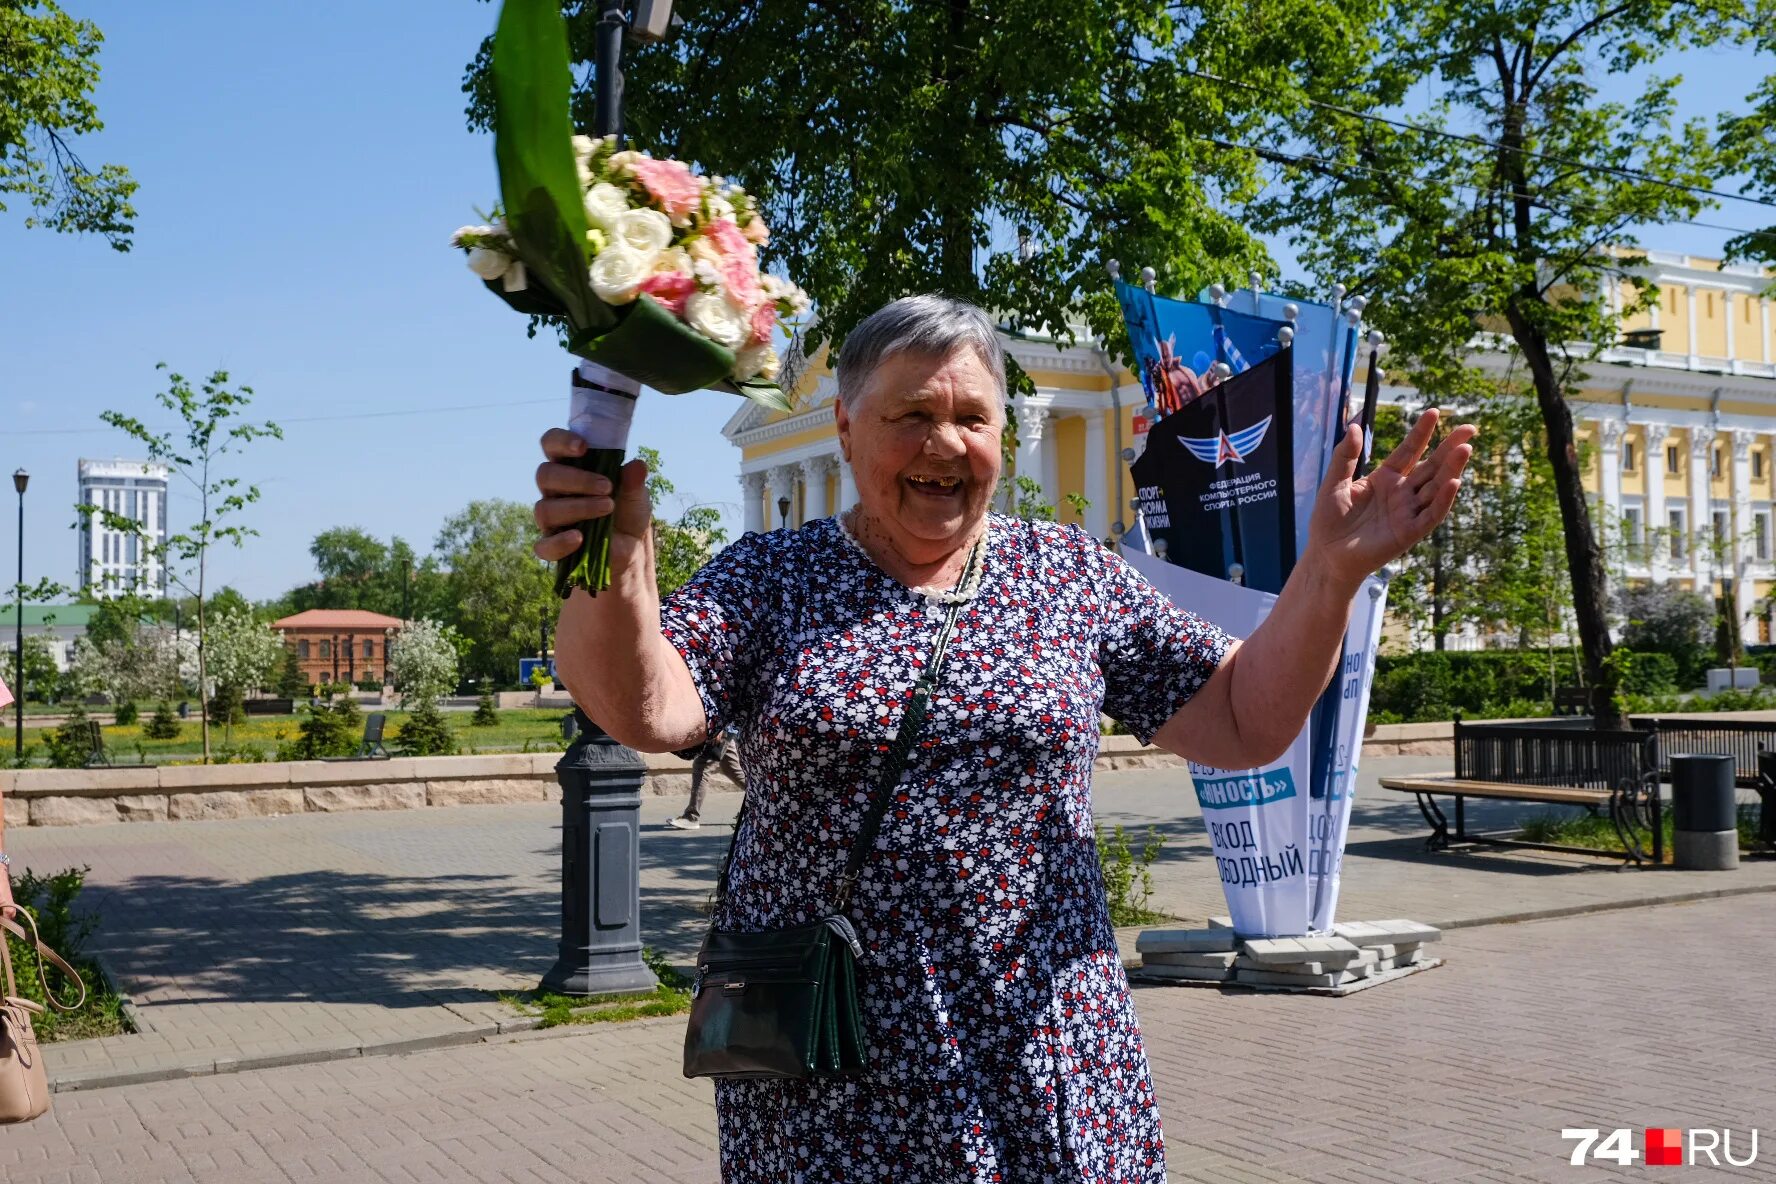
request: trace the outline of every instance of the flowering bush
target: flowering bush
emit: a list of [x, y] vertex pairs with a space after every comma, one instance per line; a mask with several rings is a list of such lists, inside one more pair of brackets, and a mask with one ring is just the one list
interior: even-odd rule
[[394, 635], [389, 651], [389, 665], [394, 686], [403, 697], [403, 705], [410, 708], [433, 702], [455, 686], [458, 677], [457, 652], [453, 629], [428, 618], [411, 622]]

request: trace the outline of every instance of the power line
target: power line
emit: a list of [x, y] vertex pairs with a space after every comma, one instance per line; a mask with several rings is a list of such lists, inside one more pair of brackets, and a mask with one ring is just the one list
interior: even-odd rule
[[[427, 416], [437, 414], [560, 403], [559, 399], [533, 399], [438, 407], [296, 417], [279, 417], [275, 422], [282, 425], [400, 417]], [[116, 430], [107, 426], [87, 428], [62, 428], [9, 430], [8, 434], [14, 436], [36, 436], [106, 433]]]

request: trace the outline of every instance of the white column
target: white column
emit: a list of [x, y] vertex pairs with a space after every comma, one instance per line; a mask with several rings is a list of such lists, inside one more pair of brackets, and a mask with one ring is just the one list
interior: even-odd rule
[[763, 472], [742, 473], [740, 479], [744, 513], [744, 530], [749, 533], [759, 533], [768, 529], [764, 512], [763, 497], [766, 479]]
[[1658, 540], [1649, 555], [1649, 575], [1654, 582], [1664, 582], [1668, 565], [1670, 544], [1665, 501], [1665, 435], [1668, 427], [1660, 422], [1643, 424], [1644, 475], [1646, 492], [1646, 512], [1649, 537]]
[[803, 460], [800, 464], [804, 489], [804, 516], [806, 521], [813, 521], [830, 516], [832, 510], [827, 503], [826, 478], [831, 462], [826, 456]]
[[854, 473], [849, 462], [842, 457], [838, 460], [839, 472], [839, 502], [838, 511], [843, 512], [849, 510], [858, 503], [858, 496]]
[[1691, 569], [1694, 589], [1707, 592], [1712, 554], [1712, 515], [1709, 474], [1713, 436], [1711, 428], [1698, 426], [1690, 429], [1689, 449], [1690, 457], [1690, 504], [1689, 525], [1694, 544], [1690, 552]]
[[1691, 284], [1686, 289], [1688, 338], [1685, 350], [1690, 368], [1694, 369], [1699, 367], [1697, 297], [1695, 286]]
[[1763, 360], [1767, 363], [1776, 364], [1776, 337], [1772, 336], [1771, 302], [1768, 298], [1760, 300], [1761, 325], [1763, 344]]
[[769, 504], [766, 510], [767, 522], [771, 528], [780, 528], [787, 525], [785, 517], [781, 512], [778, 504], [780, 499], [789, 498], [791, 511], [793, 514], [794, 490], [793, 486], [794, 472], [792, 465], [779, 465], [769, 470]]
[[1622, 554], [1624, 566], [1632, 564], [1633, 558], [1629, 548], [1633, 540], [1627, 537], [1622, 517], [1623, 510], [1621, 482], [1621, 445], [1627, 425], [1621, 420], [1612, 418], [1599, 421], [1599, 433], [1601, 444], [1600, 466], [1602, 501], [1609, 519], [1605, 538], [1619, 538], [1623, 548]]
[[[1020, 395], [1014, 399], [1017, 421], [1018, 442], [1015, 457], [1015, 477], [1032, 479], [1044, 487], [1044, 497], [1052, 501], [1044, 468], [1044, 450], [1042, 446], [1047, 426], [1048, 414], [1045, 408], [1035, 404], [1025, 396]], [[1014, 493], [1012, 500], [1015, 506], [1016, 498]]]
[[1736, 338], [1733, 302], [1733, 293], [1729, 291], [1722, 291], [1722, 310], [1725, 327], [1725, 345], [1726, 355], [1729, 360], [1729, 373], [1738, 373], [1739, 369], [1736, 351]]
[[1756, 642], [1755, 630], [1747, 638], [1748, 618], [1753, 600], [1751, 593], [1752, 582], [1747, 576], [1754, 558], [1749, 532], [1752, 528], [1750, 496], [1750, 450], [1756, 440], [1756, 433], [1748, 430], [1735, 430], [1732, 434], [1731, 528], [1734, 536], [1731, 552], [1731, 573], [1734, 579], [1736, 626], [1743, 640]]
[[1112, 488], [1108, 455], [1106, 411], [1089, 411], [1085, 417], [1083, 479], [1085, 488], [1081, 491], [1090, 501], [1084, 517], [1085, 529], [1099, 540], [1107, 539], [1114, 509], [1115, 494]]

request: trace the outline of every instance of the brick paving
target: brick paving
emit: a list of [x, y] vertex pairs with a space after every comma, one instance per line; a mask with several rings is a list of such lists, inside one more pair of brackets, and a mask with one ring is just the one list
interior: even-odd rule
[[[1753, 896], [1456, 931], [1442, 943], [1446, 966], [1340, 1000], [1160, 987], [1136, 991], [1166, 1127], [1172, 1181], [1213, 1182], [1566, 1181], [1645, 1178], [1643, 1166], [1569, 1166], [1561, 1127], [1636, 1128], [1651, 1126], [1728, 1128], [1761, 1130], [1760, 1163], [1750, 1168], [1669, 1168], [1653, 1175], [1669, 1180], [1772, 1179], [1776, 1029], [1768, 1020], [1768, 973], [1776, 958], [1772, 897]], [[287, 1182], [711, 1184], [719, 1179], [710, 1085], [678, 1076], [679, 1019], [539, 1033], [462, 1048], [61, 1094], [45, 1120], [0, 1132], [0, 1176], [10, 1184], [138, 1184]]]
[[[558, 922], [559, 807], [527, 805], [301, 815], [281, 818], [11, 830], [7, 841], [16, 861], [41, 871], [91, 864], [90, 893], [105, 922], [94, 942], [145, 1025], [141, 1033], [59, 1046], [50, 1057], [51, 1072], [63, 1088], [136, 1074], [208, 1073], [279, 1058], [325, 1056], [466, 1040], [518, 1023], [492, 993], [533, 987], [554, 959]], [[1445, 767], [1448, 758], [1420, 757], [1368, 761], [1347, 852], [1342, 919], [1410, 916], [1444, 926], [1556, 909], [1599, 907], [1726, 888], [1776, 887], [1776, 861], [1749, 862], [1735, 873], [1638, 872], [1586, 857], [1425, 854], [1423, 824], [1411, 799], [1375, 790], [1376, 776]], [[1158, 828], [1168, 839], [1155, 868], [1155, 908], [1194, 923], [1225, 909], [1194, 798], [1177, 770], [1136, 770], [1098, 775], [1095, 807], [1102, 823]], [[675, 960], [688, 962], [702, 933], [700, 915], [739, 795], [715, 792], [699, 833], [670, 831], [662, 825], [683, 804], [673, 798], [643, 798], [643, 940]], [[1497, 824], [1517, 807], [1503, 804], [1474, 811], [1483, 826]]]

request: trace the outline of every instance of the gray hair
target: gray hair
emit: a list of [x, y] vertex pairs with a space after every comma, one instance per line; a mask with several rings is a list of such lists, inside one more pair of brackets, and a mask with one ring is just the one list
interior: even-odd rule
[[1002, 403], [1008, 397], [1003, 348], [993, 321], [982, 309], [964, 301], [935, 293], [899, 298], [868, 316], [845, 338], [836, 368], [839, 400], [848, 408], [853, 407], [876, 367], [889, 356], [905, 352], [942, 357], [960, 349], [971, 350], [991, 374]]

